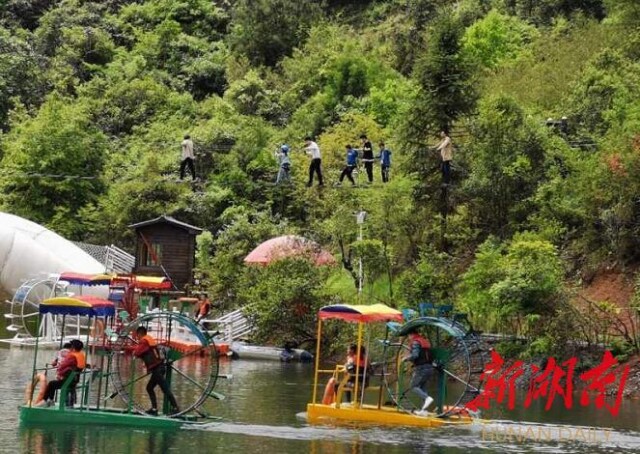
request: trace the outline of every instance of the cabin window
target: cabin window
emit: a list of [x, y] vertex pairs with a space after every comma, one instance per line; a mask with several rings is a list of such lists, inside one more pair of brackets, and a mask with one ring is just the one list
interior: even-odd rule
[[151, 243], [150, 248], [145, 244], [144, 249], [144, 255], [145, 261], [144, 259], [145, 266], [160, 266], [162, 262], [162, 245], [158, 243]]

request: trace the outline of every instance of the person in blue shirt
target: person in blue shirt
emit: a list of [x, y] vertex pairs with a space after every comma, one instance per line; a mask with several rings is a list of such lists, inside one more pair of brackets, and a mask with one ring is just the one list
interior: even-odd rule
[[278, 161], [279, 168], [276, 181], [276, 185], [285, 182], [291, 182], [290, 176], [291, 162], [289, 156], [289, 152], [290, 148], [287, 144], [283, 144], [276, 152], [276, 157]]
[[357, 165], [358, 153], [350, 144], [346, 146], [346, 165], [343, 170], [340, 176], [338, 186], [342, 184], [342, 182], [346, 176], [354, 187], [355, 183], [352, 174]]
[[384, 142], [379, 142], [380, 151], [380, 155], [376, 157], [380, 158], [381, 168], [381, 172], [383, 184], [389, 181], [389, 173], [391, 162], [391, 151], [385, 146]]

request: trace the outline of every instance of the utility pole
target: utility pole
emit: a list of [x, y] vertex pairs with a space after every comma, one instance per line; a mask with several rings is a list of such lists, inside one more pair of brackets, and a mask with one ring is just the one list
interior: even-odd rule
[[[358, 266], [358, 301], [360, 302], [363, 286], [363, 282], [364, 278], [363, 273], [363, 269], [362, 256], [360, 256]], [[363, 241], [363, 225], [365, 221], [367, 213], [365, 211], [361, 211], [356, 214], [356, 220], [359, 227], [358, 241]]]

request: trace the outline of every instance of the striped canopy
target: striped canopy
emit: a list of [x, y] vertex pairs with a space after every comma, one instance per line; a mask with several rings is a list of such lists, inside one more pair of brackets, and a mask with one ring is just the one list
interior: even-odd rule
[[172, 285], [171, 281], [167, 277], [145, 276], [135, 276], [135, 287], [139, 289], [171, 289]]
[[340, 319], [346, 321], [368, 323], [373, 322], [402, 321], [403, 317], [401, 312], [383, 304], [374, 304], [372, 305], [333, 305], [322, 307], [319, 312], [319, 319]]
[[99, 274], [95, 275], [71, 272], [64, 272], [60, 274], [60, 280], [68, 282], [75, 285], [90, 286], [105, 285], [109, 285], [114, 275], [108, 274]]
[[115, 305], [110, 301], [92, 296], [84, 295], [71, 297], [57, 297], [46, 299], [39, 304], [39, 314], [70, 315], [99, 316], [115, 316]]

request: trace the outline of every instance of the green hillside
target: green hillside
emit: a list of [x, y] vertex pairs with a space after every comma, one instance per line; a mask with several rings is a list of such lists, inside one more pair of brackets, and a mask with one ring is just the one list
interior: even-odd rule
[[[447, 302], [468, 313], [480, 329], [526, 336], [530, 342], [521, 355], [560, 354], [568, 338], [614, 343], [618, 353], [638, 352], [636, 297], [624, 309], [596, 301], [576, 302], [575, 294], [581, 278], [607, 266], [634, 271], [640, 256], [640, 11], [634, 0], [392, 0], [388, 1], [206, 0], [41, 0], [0, 2], [0, 209], [36, 221], [73, 240], [132, 248], [130, 224], [166, 214], [208, 230], [199, 240], [198, 267], [203, 283], [223, 308], [246, 306], [258, 319], [262, 339], [303, 341], [314, 336], [313, 319], [317, 307], [330, 302], [356, 302], [356, 263], [363, 258], [365, 283], [361, 300], [405, 307], [421, 301]], [[332, 252], [345, 267], [315, 267], [303, 260], [287, 260], [265, 268], [246, 268], [241, 261], [256, 244], [279, 234], [298, 234], [314, 240]], [[378, 156], [382, 140], [392, 152], [390, 182], [382, 183], [378, 159], [374, 164], [374, 182], [370, 186], [361, 167], [357, 187], [334, 187], [345, 164], [345, 145], [361, 146], [360, 135], [367, 134]], [[306, 187], [310, 159], [304, 152], [304, 137], [313, 136], [321, 150], [325, 187]], [[177, 182], [183, 135], [193, 138], [198, 185]], [[451, 183], [443, 186], [440, 152], [434, 150], [441, 130], [449, 130], [454, 144]], [[292, 184], [275, 184], [278, 167], [274, 154], [284, 142], [291, 147]], [[368, 212], [360, 242], [354, 212]], [[589, 316], [592, 304], [601, 316]]]

